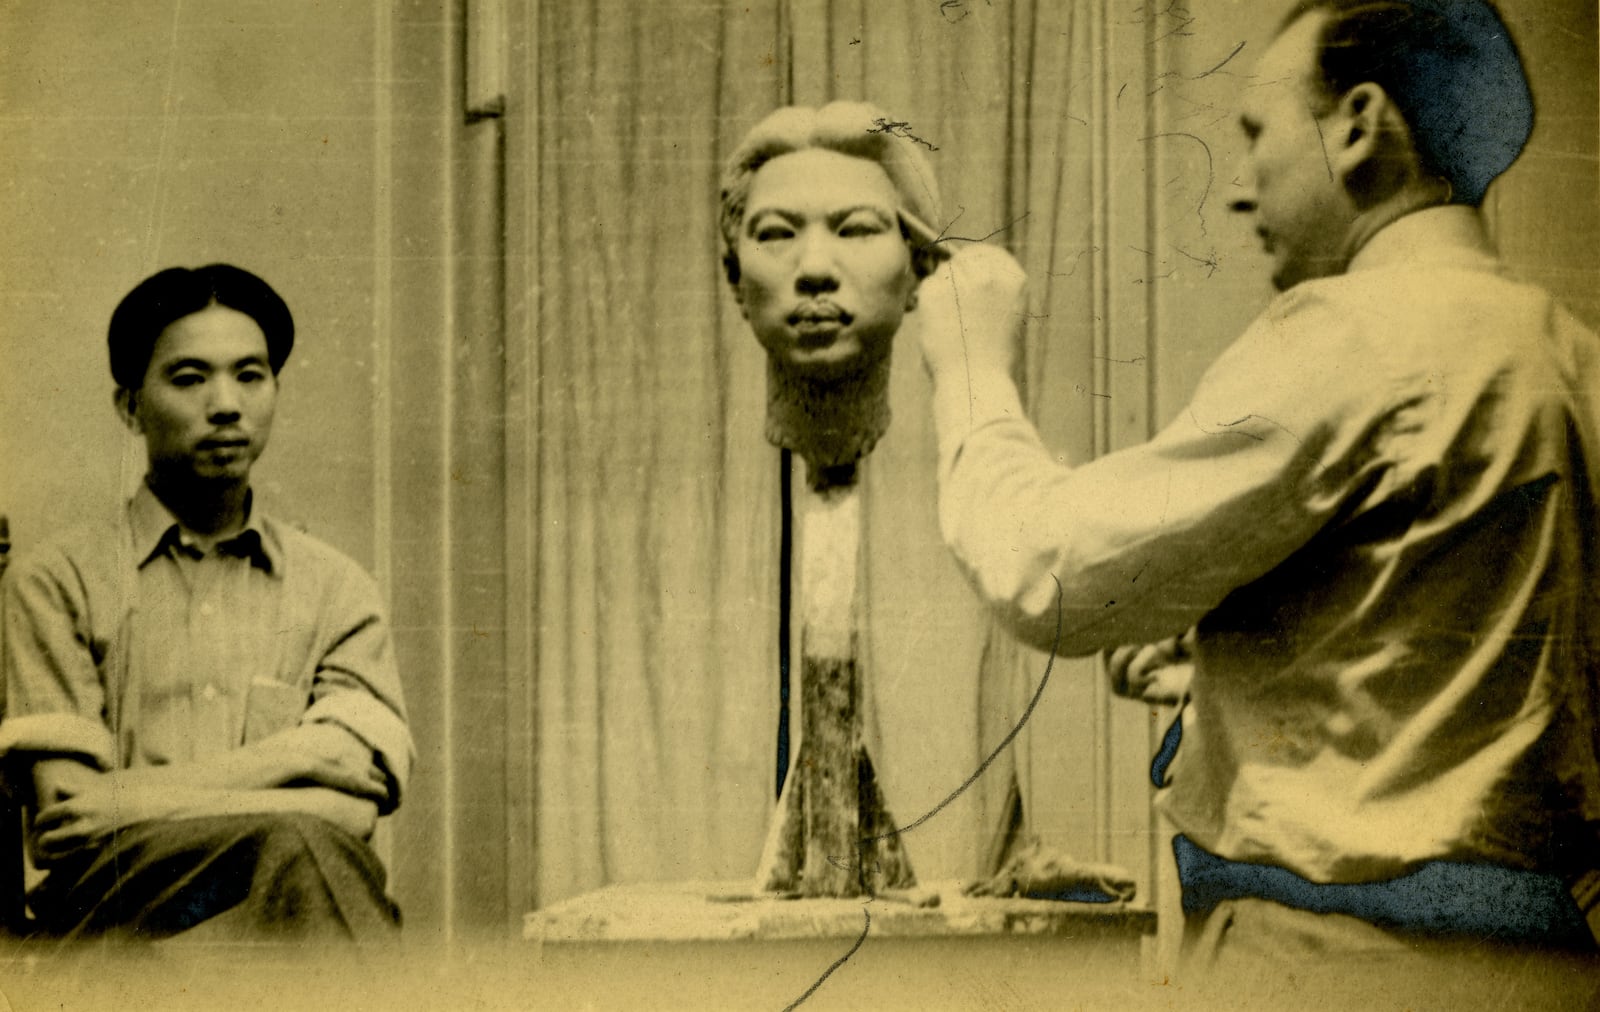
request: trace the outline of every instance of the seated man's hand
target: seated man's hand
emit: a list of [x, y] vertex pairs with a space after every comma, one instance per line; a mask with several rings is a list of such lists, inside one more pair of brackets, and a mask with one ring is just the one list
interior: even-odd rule
[[282, 733], [293, 757], [295, 774], [289, 784], [308, 784], [326, 787], [359, 798], [381, 803], [388, 799], [390, 791], [389, 779], [378, 765], [372, 748], [345, 727], [332, 722], [317, 722], [300, 725]]
[[69, 796], [42, 806], [33, 818], [33, 858], [42, 867], [46, 867], [83, 849], [97, 844], [100, 839], [125, 826], [168, 816], [174, 811], [190, 805], [207, 792], [183, 788], [138, 786], [124, 786], [111, 774], [95, 774], [95, 780]]
[[965, 895], [979, 897], [1012, 897], [1082, 901], [1131, 900], [1135, 894], [1135, 882], [1125, 869], [1112, 865], [1077, 861], [1061, 850], [1048, 847], [1036, 838], [1019, 852], [993, 877], [970, 885], [964, 889]]
[[103, 777], [102, 773], [83, 760], [71, 757], [48, 756], [33, 762], [32, 775], [34, 790], [33, 807], [40, 808], [64, 800], [94, 786]]
[[918, 330], [926, 366], [936, 381], [949, 376], [999, 372], [1010, 377], [1017, 359], [1027, 274], [1009, 252], [997, 246], [974, 244], [961, 249], [921, 283]]
[[1118, 647], [1106, 654], [1107, 671], [1113, 691], [1118, 695], [1156, 705], [1177, 705], [1187, 693], [1193, 672], [1191, 645], [1192, 633], [1149, 644], [1135, 644]]

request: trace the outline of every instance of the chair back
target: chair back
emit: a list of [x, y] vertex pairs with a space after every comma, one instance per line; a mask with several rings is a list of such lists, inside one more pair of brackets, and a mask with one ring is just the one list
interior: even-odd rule
[[[0, 763], [0, 931], [13, 935], [28, 934], [29, 922], [26, 904], [23, 807], [21, 800], [23, 785], [14, 783], [6, 764]], [[8, 518], [0, 513], [0, 579], [3, 579], [12, 544]], [[0, 724], [5, 720], [5, 705], [3, 669], [0, 669]]]

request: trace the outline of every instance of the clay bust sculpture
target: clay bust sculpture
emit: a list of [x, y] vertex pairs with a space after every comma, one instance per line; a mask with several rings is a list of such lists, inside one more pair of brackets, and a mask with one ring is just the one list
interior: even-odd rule
[[884, 434], [889, 424], [888, 387], [891, 345], [906, 313], [915, 308], [918, 286], [943, 256], [927, 223], [937, 219], [937, 191], [925, 158], [912, 141], [891, 132], [890, 119], [871, 105], [840, 102], [817, 109], [793, 107], [773, 112], [749, 133], [729, 161], [722, 191], [721, 223], [726, 273], [743, 315], [768, 354], [767, 439], [805, 459], [810, 486], [797, 494], [801, 720], [798, 759], [787, 776], [756, 876], [759, 891], [811, 897], [879, 895], [913, 887], [915, 878], [883, 799], [867, 752], [860, 704], [866, 677], [858, 660], [862, 631], [859, 464]]
[[889, 117], [866, 103], [837, 102], [819, 108], [789, 107], [772, 113], [749, 132], [730, 159], [723, 184], [720, 221], [727, 277], [744, 316], [768, 354], [768, 440], [794, 451], [808, 463], [813, 486], [826, 481], [830, 469], [850, 466], [868, 454], [889, 425], [887, 390], [892, 342], [905, 314], [915, 307], [917, 287], [942, 258], [928, 223], [938, 220], [938, 192], [928, 162], [915, 142], [891, 132]]

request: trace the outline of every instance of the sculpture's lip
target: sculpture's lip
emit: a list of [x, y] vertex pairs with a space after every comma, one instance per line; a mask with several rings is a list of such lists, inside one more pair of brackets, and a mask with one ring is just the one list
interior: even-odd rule
[[833, 345], [844, 326], [836, 317], [829, 319], [803, 319], [795, 323], [792, 327], [798, 347], [804, 349], [820, 349]]

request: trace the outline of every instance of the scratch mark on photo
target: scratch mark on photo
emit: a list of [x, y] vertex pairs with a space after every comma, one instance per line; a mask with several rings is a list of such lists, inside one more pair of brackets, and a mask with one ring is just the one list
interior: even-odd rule
[[1219, 71], [1236, 57], [1246, 46], [1246, 41], [1240, 41], [1236, 47], [1219, 63], [1207, 70], [1191, 78], [1193, 80], [1198, 80], [1209, 76]]
[[929, 244], [950, 241], [983, 242], [1009, 229], [1029, 216], [1031, 212], [1024, 212], [1011, 220], [982, 236], [976, 237], [954, 236], [948, 235], [948, 231], [964, 213], [966, 209], [963, 204], [956, 215]]
[[1195, 209], [1200, 225], [1202, 235], [1209, 235], [1204, 212], [1206, 202], [1214, 181], [1214, 159], [1210, 148], [1206, 141], [1195, 134], [1181, 131], [1169, 131], [1147, 135], [1140, 139], [1146, 141], [1168, 137], [1185, 138], [1199, 144], [1205, 154], [1207, 162], [1207, 174], [1205, 186]]
[[861, 948], [869, 934], [871, 926], [870, 912], [863, 905], [864, 925], [861, 933], [848, 951], [828, 967], [810, 987], [794, 1001], [785, 1007], [784, 1012], [791, 1012], [806, 1001], [839, 969]]

